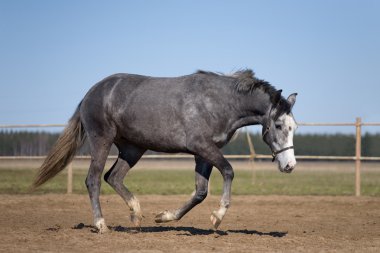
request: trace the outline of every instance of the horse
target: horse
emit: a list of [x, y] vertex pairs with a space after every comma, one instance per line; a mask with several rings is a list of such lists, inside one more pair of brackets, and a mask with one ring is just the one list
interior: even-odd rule
[[99, 233], [104, 233], [109, 230], [103, 217], [99, 200], [101, 177], [111, 145], [115, 144], [119, 152], [117, 160], [104, 176], [104, 180], [121, 196], [131, 211], [130, 217], [133, 224], [139, 228], [143, 217], [138, 199], [128, 189], [123, 182], [125, 176], [147, 150], [172, 153], [186, 153], [194, 155], [196, 180], [195, 193], [182, 207], [172, 211], [163, 211], [154, 218], [159, 223], [179, 220], [194, 207], [206, 198], [208, 190], [208, 181], [214, 166], [219, 170], [223, 178], [223, 192], [218, 209], [210, 214], [213, 227], [217, 229], [230, 206], [231, 198], [231, 186], [234, 176], [233, 169], [220, 150], [226, 144], [240, 127], [259, 124], [263, 125], [262, 138], [272, 151], [273, 160], [277, 160], [279, 171], [289, 173], [295, 168], [296, 163], [293, 144], [293, 136], [297, 126], [292, 113], [297, 93], [293, 93], [286, 100], [281, 94], [282, 90], [278, 90], [267, 81], [257, 78], [252, 70], [246, 69], [228, 75], [200, 70], [192, 74], [178, 77], [154, 77], [123, 73], [111, 75], [94, 85], [83, 98], [67, 125], [42, 164], [31, 187], [36, 188], [58, 174], [73, 158], [76, 152], [87, 138], [90, 147], [91, 161], [85, 183], [88, 190], [95, 225]]

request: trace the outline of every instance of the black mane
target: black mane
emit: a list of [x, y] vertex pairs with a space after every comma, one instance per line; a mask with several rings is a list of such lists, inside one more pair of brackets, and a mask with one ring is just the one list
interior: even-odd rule
[[255, 90], [259, 89], [268, 94], [273, 105], [277, 108], [279, 112], [283, 112], [288, 113], [290, 112], [290, 106], [286, 99], [281, 96], [281, 91], [278, 90], [268, 82], [264, 80], [255, 77], [255, 73], [250, 69], [243, 70], [237, 71], [230, 75], [201, 70], [199, 70], [195, 73], [213, 76], [218, 76], [231, 77], [235, 79], [235, 91], [246, 94], [250, 94]]

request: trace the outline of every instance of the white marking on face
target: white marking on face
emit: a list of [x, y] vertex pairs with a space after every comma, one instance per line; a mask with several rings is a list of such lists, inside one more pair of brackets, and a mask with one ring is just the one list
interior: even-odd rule
[[[287, 136], [283, 134], [281, 134], [282, 140], [279, 140], [279, 143], [273, 143], [273, 145], [277, 151], [287, 147], [293, 146], [293, 141], [294, 133], [297, 128], [297, 125], [292, 116], [287, 114], [285, 114], [280, 117], [279, 117], [278, 121], [282, 123], [282, 130], [285, 134], [287, 131]], [[292, 169], [295, 167], [296, 163], [295, 155], [294, 153], [294, 149], [289, 149], [283, 152], [282, 152], [276, 156], [276, 158], [279, 164], [280, 170], [282, 171], [287, 167]]]

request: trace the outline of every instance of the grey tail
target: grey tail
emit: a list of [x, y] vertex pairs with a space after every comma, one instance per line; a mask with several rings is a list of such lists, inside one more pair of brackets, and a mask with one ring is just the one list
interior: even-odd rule
[[72, 160], [77, 150], [82, 146], [85, 139], [85, 132], [82, 125], [80, 118], [80, 114], [79, 110], [81, 104], [79, 104], [74, 114], [70, 120], [48, 155], [43, 163], [40, 168], [39, 171], [34, 180], [31, 190], [33, 190], [40, 186], [55, 176], [67, 166]]

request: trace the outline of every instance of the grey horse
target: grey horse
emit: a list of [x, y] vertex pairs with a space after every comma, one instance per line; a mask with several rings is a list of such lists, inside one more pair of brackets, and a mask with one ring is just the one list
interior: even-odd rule
[[80, 103], [65, 129], [48, 155], [35, 179], [33, 186], [35, 188], [41, 185], [61, 171], [73, 158], [77, 149], [81, 146], [87, 137], [92, 159], [85, 183], [90, 197], [95, 225], [100, 233], [108, 232], [101, 210], [99, 200], [101, 177], [111, 145], [115, 144], [119, 151], [118, 159], [104, 177], [105, 181], [121, 196], [131, 210], [131, 220], [136, 226], [140, 226], [142, 215], [139, 202], [122, 182], [128, 172], [138, 161], [146, 150], [174, 153], [180, 152], [194, 155], [195, 159], [196, 186], [195, 193], [188, 202], [176, 210], [162, 212], [155, 217], [157, 223], [179, 220], [196, 205], [204, 200], [208, 191], [208, 182], [213, 166], [219, 170], [223, 178], [223, 192], [219, 209], [211, 213], [211, 222], [216, 230], [230, 205], [231, 193], [231, 184], [234, 177], [233, 169], [220, 150], [231, 138], [237, 129], [245, 126], [259, 124], [263, 126], [263, 139], [271, 149], [281, 172], [291, 172], [296, 164], [293, 146], [293, 134], [297, 127], [291, 111], [296, 99], [296, 93], [292, 94], [286, 99], [281, 96], [281, 90], [277, 90], [267, 82], [256, 77], [252, 70], [243, 70], [230, 75], [201, 71], [185, 76], [169, 78], [161, 78], [130, 74], [117, 74], [110, 76], [99, 82], [91, 88]]

